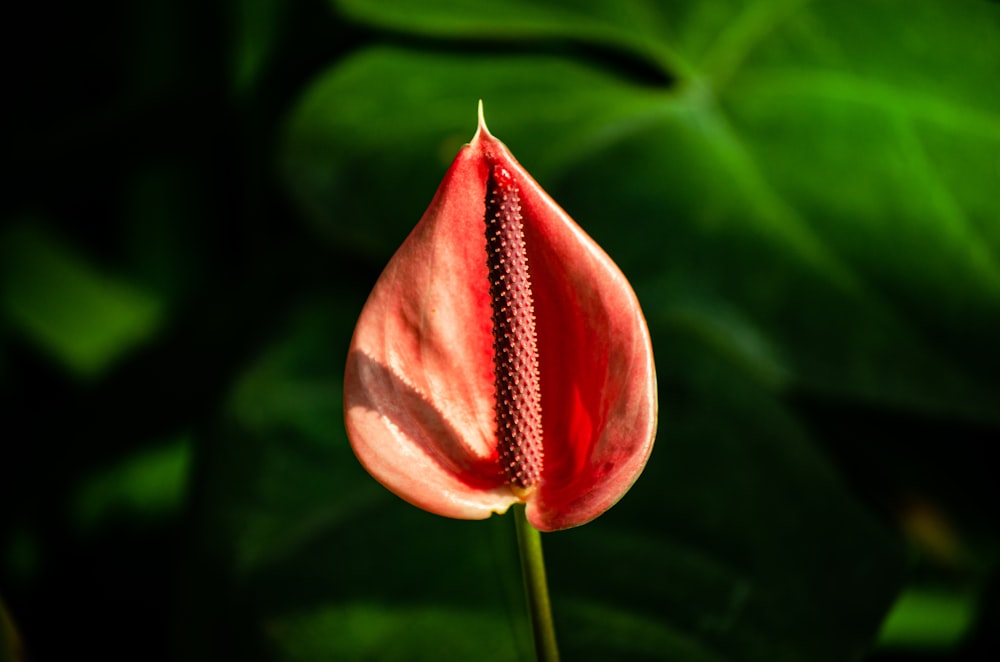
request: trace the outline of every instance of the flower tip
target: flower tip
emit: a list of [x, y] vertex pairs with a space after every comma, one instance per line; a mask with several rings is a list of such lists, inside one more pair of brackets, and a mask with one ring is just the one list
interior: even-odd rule
[[485, 137], [492, 137], [490, 132], [485, 122], [483, 100], [479, 98], [478, 105], [478, 125], [476, 133], [474, 136], [473, 141], [479, 138], [481, 133]]

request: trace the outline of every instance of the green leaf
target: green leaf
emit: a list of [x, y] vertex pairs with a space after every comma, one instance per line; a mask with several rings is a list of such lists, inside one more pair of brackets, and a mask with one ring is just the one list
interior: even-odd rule
[[[903, 580], [901, 550], [895, 537], [858, 497], [823, 450], [839, 438], [795, 405], [804, 400], [890, 411], [903, 429], [845, 425], [856, 444], [874, 454], [908, 444], [926, 419], [998, 429], [1000, 313], [1000, 200], [993, 193], [1000, 182], [1000, 8], [983, 3], [877, 1], [861, 5], [775, 1], [490, 3], [339, 0], [339, 11], [409, 45], [364, 47], [320, 74], [290, 116], [283, 153], [285, 181], [314, 228], [341, 250], [356, 251], [377, 273], [419, 218], [454, 153], [473, 134], [475, 101], [483, 98], [490, 127], [549, 192], [606, 248], [634, 283], [653, 331], [661, 388], [661, 431], [648, 469], [621, 503], [591, 525], [545, 537], [557, 628], [566, 659], [856, 660], [872, 647]], [[508, 522], [456, 523], [428, 518], [383, 493], [355, 467], [338, 423], [264, 435], [262, 405], [243, 407], [219, 442], [219, 467], [249, 452], [255, 467], [210, 504], [258, 504], [219, 544], [223, 564], [246, 553], [240, 536], [260, 526], [234, 591], [260, 597], [259, 631], [277, 658], [378, 657], [409, 641], [415, 655], [433, 655], [421, 632], [397, 627], [409, 619], [443, 632], [457, 609], [468, 609], [446, 640], [467, 655], [484, 616], [515, 643], [525, 637], [510, 547], [498, 541]], [[285, 400], [278, 385], [323, 357], [297, 343], [304, 356], [261, 383], [259, 403]], [[342, 632], [352, 617], [364, 620], [368, 632], [393, 634], [381, 647], [341, 635], [324, 645], [316, 631]], [[911, 476], [884, 481], [885, 499], [896, 500]], [[333, 481], [322, 482], [315, 458], [336, 467]], [[280, 487], [280, 476], [302, 488], [293, 497]], [[334, 384], [343, 366], [327, 364]], [[312, 591], [289, 587], [310, 580]]]
[[[501, 135], [520, 135], [524, 142], [543, 132], [548, 137], [534, 169], [546, 172], [564, 167], [642, 123], [644, 116], [658, 111], [666, 95], [654, 90], [644, 93], [604, 72], [579, 66], [562, 58], [465, 56], [458, 58], [420, 52], [378, 49], [347, 58], [327, 71], [306, 93], [290, 119], [285, 152], [286, 180], [299, 202], [325, 235], [361, 249], [385, 255], [402, 241], [429, 201], [445, 169], [475, 129], [476, 99], [483, 97], [491, 130]], [[566, 124], [569, 120], [589, 126], [582, 141]], [[524, 99], [559, 98], [560, 104], [525, 105]], [[372, 84], [377, 80], [411, 81], [391, 89]], [[420, 107], [420, 113], [405, 112]]]
[[954, 649], [972, 627], [975, 619], [977, 596], [968, 591], [961, 592], [923, 587], [908, 590], [900, 596], [882, 627], [879, 639], [879, 646], [892, 649], [947, 650]]
[[117, 517], [128, 517], [148, 521], [178, 514], [186, 496], [190, 470], [191, 442], [186, 434], [176, 439], [140, 449], [116, 464], [88, 477], [76, 490], [71, 504], [72, 514], [78, 529], [89, 533]]
[[0, 304], [8, 322], [30, 340], [78, 375], [88, 378], [96, 377], [137, 346], [150, 339], [163, 321], [164, 303], [152, 293], [129, 281], [102, 272], [82, 256], [34, 224], [26, 223], [15, 224], [0, 236]]
[[[503, 0], [482, 4], [460, 0], [435, 0], [425, 3], [402, 0], [379, 2], [371, 0], [331, 0], [331, 4], [344, 14], [354, 19], [399, 32], [453, 38], [487, 40], [516, 43], [529, 39], [572, 39], [624, 50], [649, 59], [670, 74], [687, 68], [672, 42], [676, 32], [669, 17], [647, 2], [632, 0], [610, 3], [599, 0], [563, 1], [539, 3], [528, 0]], [[674, 3], [673, 12], [683, 12], [682, 6], [688, 3]]]
[[[848, 491], [793, 416], [767, 391], [704, 348], [698, 333], [669, 337], [669, 346], [712, 363], [692, 371], [701, 381], [675, 382], [664, 439], [636, 487], [612, 511], [586, 527], [544, 536], [558, 633], [566, 659], [796, 660], [842, 660], [865, 651], [900, 582], [900, 547]], [[469, 659], [514, 660], [526, 657], [530, 648], [510, 518], [499, 516], [485, 522], [451, 521], [421, 512], [390, 494], [365, 473], [351, 452], [342, 429], [339, 388], [343, 359], [333, 348], [346, 346], [355, 313], [330, 302], [308, 305], [290, 321], [287, 334], [253, 364], [233, 392], [229, 412], [202, 465], [200, 545], [209, 569], [226, 568], [216, 595], [199, 581], [199, 604], [224, 604], [253, 595], [251, 611], [238, 631], [249, 630], [260, 659]], [[206, 622], [216, 623], [217, 609], [209, 608]]]
[[[639, 622], [652, 619], [667, 633], [701, 644], [699, 652], [670, 654], [659, 646], [635, 652], [639, 659], [650, 659], [837, 660], [857, 658], [869, 645], [902, 579], [898, 543], [849, 491], [809, 433], [786, 406], [720, 356], [707, 352], [700, 335], [680, 333], [663, 337], [664, 346], [702, 364], [689, 366], [690, 381], [675, 378], [669, 401], [663, 403], [662, 430], [648, 468], [624, 500], [592, 525], [547, 537], [557, 615], [565, 610], [558, 602], [604, 602], [606, 608], [628, 613]], [[599, 622], [570, 624], [571, 634], [602, 627]], [[582, 649], [600, 660], [595, 641]], [[604, 652], [604, 658], [614, 655], [613, 643]]]
[[514, 660], [519, 659], [505, 628], [498, 628], [496, 615], [462, 606], [444, 607], [422, 604], [413, 607], [358, 603], [349, 604], [310, 612], [277, 621], [272, 629], [283, 651], [283, 659], [296, 660], [338, 659], [343, 660], [377, 659], [388, 662], [450, 661], [481, 660], [485, 662]]
[[[480, 7], [454, 2], [421, 7], [413, 31], [472, 39], [496, 12], [508, 18], [496, 31], [519, 40], [520, 48], [502, 56], [474, 49], [456, 56], [448, 52], [372, 48], [345, 60], [322, 75], [304, 97], [290, 121], [285, 156], [287, 180], [301, 206], [328, 237], [351, 244], [381, 265], [419, 217], [448, 160], [473, 131], [473, 100], [483, 97], [490, 126], [549, 191], [605, 247], [633, 280], [650, 318], [665, 325], [710, 323], [717, 340], [740, 338], [726, 350], [767, 383], [899, 407], [996, 422], [1000, 357], [992, 348], [1000, 321], [1000, 209], [994, 195], [1000, 149], [1000, 92], [991, 83], [1000, 71], [998, 8], [979, 4], [925, 3], [916, 11], [892, 2], [869, 3], [864, 11], [839, 5], [760, 2], [667, 6], [650, 28], [689, 64], [670, 72], [675, 82], [652, 85], [621, 71], [558, 55], [532, 54], [526, 38], [542, 47], [570, 31], [583, 42], [601, 45], [586, 30], [567, 27], [515, 2]], [[354, 16], [400, 29], [418, 12], [416, 3], [343, 3]], [[559, 10], [600, 20], [597, 2]], [[510, 21], [536, 25], [530, 36], [510, 26]], [[706, 320], [703, 312], [722, 310], [727, 320]], [[739, 330], [717, 327], [738, 319]]]

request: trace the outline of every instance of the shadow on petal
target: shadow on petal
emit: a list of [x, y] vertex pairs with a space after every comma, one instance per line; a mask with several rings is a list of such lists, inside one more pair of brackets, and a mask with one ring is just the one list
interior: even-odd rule
[[478, 490], [493, 490], [506, 484], [498, 465], [496, 453], [484, 458], [473, 452], [462, 436], [435, 405], [391, 369], [359, 350], [350, 351], [347, 361], [347, 374], [353, 374], [362, 388], [350, 389], [345, 395], [346, 408], [359, 407], [375, 412], [444, 471], [469, 487]]

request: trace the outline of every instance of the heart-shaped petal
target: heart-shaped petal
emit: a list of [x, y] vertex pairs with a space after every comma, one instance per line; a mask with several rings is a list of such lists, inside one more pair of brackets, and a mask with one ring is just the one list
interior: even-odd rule
[[[543, 532], [567, 528], [591, 521], [618, 501], [638, 477], [652, 449], [657, 417], [656, 382], [648, 330], [634, 291], [613, 261], [542, 189], [486, 127], [480, 111], [480, 126], [472, 141], [457, 155], [426, 212], [380, 276], [359, 318], [350, 349], [345, 379], [345, 422], [354, 451], [367, 470], [393, 492], [418, 507], [452, 518], [481, 519], [523, 500], [530, 523]], [[530, 284], [529, 310], [533, 313], [541, 417], [540, 454], [526, 458], [538, 477], [519, 485], [501, 465], [524, 449], [510, 449], [511, 439], [497, 430], [505, 405], [497, 406], [497, 383], [504, 369], [496, 354], [494, 321], [496, 310], [487, 260], [486, 215], [499, 175], [516, 198], [510, 216], [520, 227]]]

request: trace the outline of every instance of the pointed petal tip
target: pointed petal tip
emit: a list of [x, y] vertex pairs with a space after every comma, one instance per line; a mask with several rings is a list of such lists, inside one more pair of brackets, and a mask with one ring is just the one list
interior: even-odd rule
[[478, 123], [477, 130], [473, 138], [473, 142], [474, 142], [481, 137], [492, 137], [492, 136], [487, 126], [485, 121], [483, 100], [479, 98], [478, 105]]

